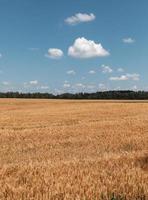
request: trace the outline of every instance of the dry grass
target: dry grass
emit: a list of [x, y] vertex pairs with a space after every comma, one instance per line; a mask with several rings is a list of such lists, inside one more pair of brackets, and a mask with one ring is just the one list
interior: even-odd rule
[[71, 101], [25, 100], [5, 100], [0, 100], [0, 200], [53, 200], [57, 199], [62, 200], [121, 200], [144, 200], [148, 199], [148, 104], [143, 102], [140, 103], [91, 101]]

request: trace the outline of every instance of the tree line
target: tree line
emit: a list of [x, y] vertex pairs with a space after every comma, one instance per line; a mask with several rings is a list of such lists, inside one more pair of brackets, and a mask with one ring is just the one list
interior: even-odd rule
[[119, 91], [102, 91], [91, 93], [82, 93], [84, 92], [72, 94], [73, 93], [66, 93], [54, 95], [55, 94], [45, 93], [29, 93], [11, 92], [5, 92], [7, 93], [0, 92], [0, 98], [20, 98], [39, 99], [107, 99], [128, 100], [148, 100], [148, 92], [144, 91], [132, 91], [128, 90], [124, 91], [123, 90]]

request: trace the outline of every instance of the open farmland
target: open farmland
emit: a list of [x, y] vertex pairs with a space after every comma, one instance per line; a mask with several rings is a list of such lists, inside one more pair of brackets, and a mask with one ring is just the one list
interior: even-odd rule
[[46, 100], [29, 100], [1, 99], [0, 102], [0, 200], [53, 200], [57, 199], [62, 200], [119, 200], [123, 199], [132, 200], [144, 200], [148, 199], [148, 103], [144, 102], [82, 101]]

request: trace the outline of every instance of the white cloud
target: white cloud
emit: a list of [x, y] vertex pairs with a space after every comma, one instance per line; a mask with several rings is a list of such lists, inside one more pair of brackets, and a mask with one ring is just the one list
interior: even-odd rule
[[66, 91], [62, 90], [56, 88], [53, 90], [53, 94], [57, 95], [60, 94], [64, 93]]
[[73, 70], [70, 70], [66, 72], [68, 75], [75, 75], [77, 73]]
[[120, 72], [124, 72], [124, 69], [122, 68], [118, 68], [117, 71]]
[[136, 81], [140, 80], [140, 75], [138, 74], [127, 74], [127, 77], [132, 80]]
[[45, 90], [49, 89], [49, 86], [40, 86], [40, 89]]
[[75, 86], [79, 88], [85, 88], [85, 85], [81, 83], [77, 83]]
[[70, 88], [72, 86], [70, 84], [65, 82], [63, 86], [65, 88]]
[[48, 54], [45, 54], [46, 57], [53, 59], [57, 59], [61, 58], [64, 54], [62, 50], [60, 49], [55, 48], [51, 48], [48, 50]]
[[28, 84], [27, 82], [24, 82], [23, 85], [25, 88], [29, 85]]
[[128, 80], [128, 77], [126, 75], [122, 75], [118, 77], [110, 77], [110, 80], [115, 81]]
[[99, 85], [99, 90], [103, 91], [107, 90], [107, 86], [106, 88], [105, 84], [101, 83]]
[[138, 88], [135, 84], [132, 88], [132, 90], [137, 91], [138, 89]]
[[69, 81], [65, 80], [64, 83], [69, 83]]
[[113, 89], [117, 91], [121, 90], [121, 88], [122, 87], [118, 86]]
[[64, 21], [68, 24], [71, 25], [76, 25], [80, 23], [89, 22], [95, 20], [96, 17], [95, 16], [93, 13], [88, 14], [84, 13], [78, 13], [73, 16], [69, 17]]
[[9, 82], [5, 81], [3, 81], [2, 84], [6, 86], [10, 85], [9, 84]]
[[110, 80], [115, 81], [122, 81], [131, 80], [136, 81], [140, 80], [140, 75], [138, 74], [125, 74], [127, 75], [123, 75], [115, 77], [110, 77]]
[[101, 68], [102, 68], [102, 72], [105, 73], [112, 73], [113, 71], [111, 67], [104, 65], [102, 65]]
[[37, 80], [32, 80], [28, 82], [24, 82], [23, 85], [23, 86], [25, 89], [29, 89], [33, 90], [31, 89], [40, 90], [48, 90], [50, 87], [47, 85], [46, 85], [42, 84], [44, 85], [40, 84], [41, 83]]
[[72, 47], [71, 45], [68, 50], [68, 55], [73, 57], [76, 58], [88, 58], [99, 57], [108, 56], [109, 54], [109, 52], [103, 48], [101, 44], [100, 43], [98, 44], [91, 40], [88, 40], [83, 37], [81, 38], [77, 38], [74, 43]]
[[28, 83], [31, 85], [37, 85], [38, 83], [38, 81], [37, 80], [33, 80]]
[[135, 42], [135, 40], [129, 37], [130, 38], [123, 38], [122, 40], [124, 43], [131, 44]]
[[93, 70], [90, 70], [89, 73], [90, 74], [94, 74], [97, 73]]
[[92, 84], [88, 85], [87, 84], [87, 89], [88, 89], [92, 90], [96, 88], [96, 85]]

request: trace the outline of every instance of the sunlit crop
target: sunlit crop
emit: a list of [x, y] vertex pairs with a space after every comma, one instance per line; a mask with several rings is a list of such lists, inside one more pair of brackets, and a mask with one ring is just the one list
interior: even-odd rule
[[0, 200], [102, 200], [148, 200], [148, 104], [145, 102], [124, 102], [102, 101], [81, 101], [47, 100], [8, 100], [4, 99], [0, 101]]

